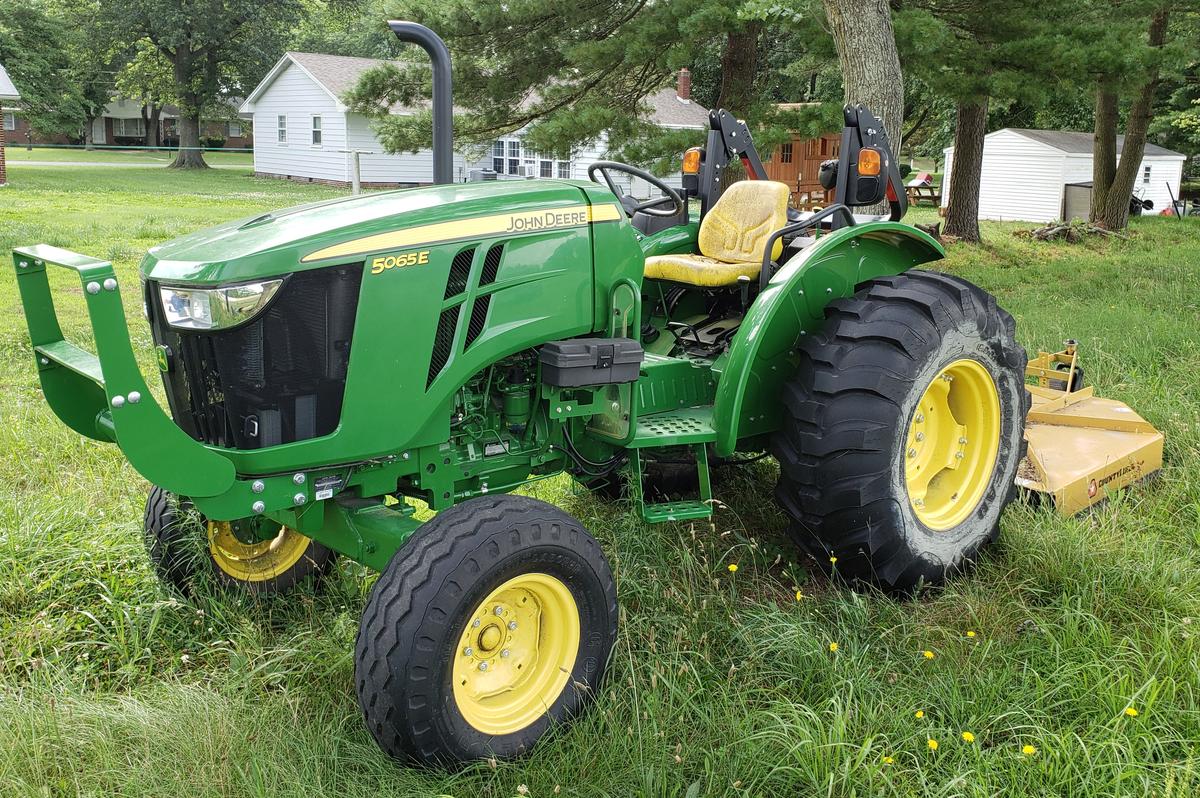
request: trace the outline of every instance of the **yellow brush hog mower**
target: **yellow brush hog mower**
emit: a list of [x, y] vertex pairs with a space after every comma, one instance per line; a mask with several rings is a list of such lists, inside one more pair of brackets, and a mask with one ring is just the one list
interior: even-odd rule
[[1026, 421], [1027, 456], [1018, 470], [1017, 485], [1051, 497], [1061, 515], [1074, 515], [1107, 497], [1113, 492], [1153, 474], [1162, 468], [1164, 436], [1142, 417], [1121, 402], [1096, 396], [1092, 388], [1083, 386], [1083, 372], [1078, 363], [1077, 342], [1067, 340], [1065, 349], [1056, 353], [1042, 352], [1027, 365], [1026, 376], [1036, 381], [1026, 386], [1033, 400]]

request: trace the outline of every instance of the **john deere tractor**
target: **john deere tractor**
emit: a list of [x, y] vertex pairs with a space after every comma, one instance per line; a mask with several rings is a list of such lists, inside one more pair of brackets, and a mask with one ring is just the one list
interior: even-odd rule
[[[558, 508], [511, 491], [565, 471], [585, 486], [610, 493], [624, 485], [631, 502], [613, 507], [657, 523], [707, 518], [713, 511], [709, 467], [769, 453], [780, 463], [775, 493], [801, 549], [841, 577], [903, 592], [961, 570], [995, 534], [1022, 452], [1025, 353], [1014, 339], [1014, 321], [986, 292], [962, 279], [918, 268], [944, 256], [937, 241], [903, 223], [904, 194], [882, 124], [864, 107], [847, 107], [839, 158], [822, 169], [839, 202], [815, 213], [790, 210], [788, 187], [768, 180], [745, 123], [714, 110], [706, 146], [684, 154], [682, 190], [631, 165], [604, 161], [590, 165], [588, 179], [452, 183], [450, 64], [443, 42], [422, 26], [394, 21], [393, 31], [431, 54], [434, 80], [434, 185], [347, 198], [240, 219], [152, 248], [141, 263], [141, 286], [120, 278], [110, 263], [41, 244], [15, 250], [14, 264], [45, 399], [62, 421], [86, 437], [115, 443], [152, 486], [144, 515], [149, 555], [163, 582], [187, 591], [207, 577], [243, 591], [284, 591], [345, 557], [381, 571], [362, 615], [355, 656], [355, 685], [367, 727], [386, 753], [423, 763], [520, 754], [596, 696], [617, 634], [617, 594], [606, 556], [580, 521]], [[51, 266], [78, 273], [94, 333], [95, 355], [63, 339], [46, 276]], [[120, 298], [134, 289], [143, 295], [168, 409], [156, 401], [136, 363]], [[666, 501], [653, 487], [666, 461], [694, 482]], [[638, 200], [621, 188], [633, 176], [658, 191]], [[886, 201], [889, 219], [854, 213]], [[730, 181], [729, 166], [739, 159], [747, 180]], [[432, 520], [418, 521], [418, 502], [435, 511]]]

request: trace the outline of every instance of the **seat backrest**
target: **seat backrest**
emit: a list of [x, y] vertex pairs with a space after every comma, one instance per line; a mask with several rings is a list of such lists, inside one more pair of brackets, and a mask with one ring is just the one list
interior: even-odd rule
[[[731, 184], [703, 218], [698, 236], [700, 254], [726, 262], [761, 261], [766, 240], [770, 234], [787, 225], [787, 205], [790, 192], [788, 186], [782, 182], [759, 180], [743, 180]], [[782, 253], [783, 241], [776, 241], [771, 258], [776, 258]]]

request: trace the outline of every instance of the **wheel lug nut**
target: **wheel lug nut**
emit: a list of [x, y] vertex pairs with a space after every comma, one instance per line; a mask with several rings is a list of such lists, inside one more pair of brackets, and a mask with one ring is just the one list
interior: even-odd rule
[[916, 416], [915, 421], [918, 423], [923, 423], [924, 419], [924, 415], [919, 413]]
[[922, 433], [918, 432], [915, 437], [916, 441], [920, 442], [924, 440], [926, 436]]
[[472, 627], [475, 628], [479, 628], [481, 624], [481, 622], [479, 619], [475, 619], [472, 623]]
[[499, 616], [503, 614], [503, 609], [499, 606], [498, 606], [494, 608], [494, 615]]
[[510, 656], [510, 651], [507, 649], [503, 649], [500, 654], [500, 656], [506, 658]]
[[473, 655], [473, 648], [468, 646], [463, 649], [463, 655], [469, 657]]
[[915, 458], [917, 454], [917, 452], [915, 448], [910, 448], [907, 453], [908, 458]]
[[960, 451], [955, 453], [955, 458], [958, 459], [963, 459], [964, 455], [964, 453]]
[[960, 445], [965, 445], [969, 442], [968, 441], [965, 437], [960, 437], [959, 442]]
[[924, 506], [924, 500], [919, 498], [914, 500], [914, 505], [917, 506]]
[[482, 671], [487, 671], [488, 669], [488, 663], [486, 662], [481, 662], [479, 665], [479, 670]]
[[514, 621], [510, 621], [507, 626], [509, 630], [515, 630], [519, 627], [517, 623], [514, 619]]

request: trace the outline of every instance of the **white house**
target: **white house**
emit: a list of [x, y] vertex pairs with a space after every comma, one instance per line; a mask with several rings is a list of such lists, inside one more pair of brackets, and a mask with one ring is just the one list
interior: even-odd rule
[[[1091, 181], [1093, 164], [1093, 134], [1089, 132], [1051, 131], [1008, 128], [989, 133], [985, 138], [979, 201], [979, 219], [1016, 220], [1047, 222], [1064, 219], [1067, 187]], [[1139, 197], [1153, 201], [1155, 211], [1171, 207], [1170, 192], [1179, 197], [1185, 155], [1148, 143], [1134, 188]], [[954, 147], [944, 149], [945, 161], [943, 186], [948, 188], [952, 176]], [[942, 190], [942, 205], [948, 204], [949, 190]], [[1119, 136], [1117, 142], [1118, 158], [1123, 144], [1123, 137]]]
[[[364, 185], [387, 186], [428, 184], [432, 182], [432, 159], [430, 151], [385, 155], [365, 116], [349, 111], [340, 98], [357, 83], [361, 73], [384, 62], [374, 59], [295, 52], [287, 52], [241, 105], [240, 115], [252, 118], [255, 132], [254, 165], [256, 175], [346, 185], [352, 181], [352, 151], [359, 151], [360, 177]], [[607, 148], [604, 136], [577, 151], [568, 162], [555, 159], [527, 148], [519, 131], [496, 140], [487, 156], [475, 162], [457, 151], [454, 158], [454, 178], [461, 181], [468, 179], [473, 170], [489, 169], [507, 178], [532, 177], [585, 178], [587, 165], [602, 158]], [[661, 126], [679, 129], [706, 129], [708, 110], [690, 100], [690, 76], [683, 70], [677, 87], [664, 89], [644, 99], [651, 110], [650, 120]]]

